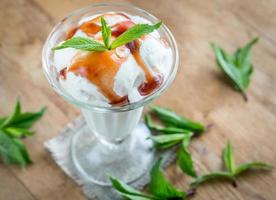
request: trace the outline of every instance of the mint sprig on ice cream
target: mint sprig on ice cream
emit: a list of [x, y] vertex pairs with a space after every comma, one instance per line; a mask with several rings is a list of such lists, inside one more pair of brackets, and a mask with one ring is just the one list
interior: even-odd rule
[[57, 50], [67, 48], [73, 48], [88, 51], [102, 51], [111, 50], [123, 45], [124, 45], [137, 39], [146, 34], [148, 34], [159, 28], [162, 24], [162, 22], [161, 21], [153, 25], [147, 24], [139, 24], [135, 25], [127, 30], [118, 37], [110, 44], [111, 38], [111, 29], [106, 23], [105, 19], [101, 16], [101, 29], [103, 41], [103, 43], [100, 42], [94, 39], [87, 38], [81, 37], [74, 37], [53, 48], [53, 50]]

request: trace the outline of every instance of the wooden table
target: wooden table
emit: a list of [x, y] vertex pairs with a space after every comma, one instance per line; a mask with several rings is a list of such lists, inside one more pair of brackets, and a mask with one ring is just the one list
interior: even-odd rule
[[[202, 137], [193, 140], [191, 147], [197, 169], [200, 174], [220, 168], [222, 164], [221, 153], [227, 139], [231, 139], [235, 148], [238, 163], [253, 160], [262, 160], [276, 165], [276, 25], [276, 0], [235, 0], [221, 1], [217, 0], [207, 1], [179, 0], [172, 1], [166, 0], [159, 0], [144, 1], [134, 0], [129, 2], [148, 11], [164, 21], [172, 31], [178, 43], [181, 60], [180, 69], [176, 79], [169, 91], [156, 101], [159, 105], [169, 107], [181, 114], [207, 124], [211, 122], [215, 126]], [[0, 115], [8, 114], [11, 110], [18, 95], [25, 110], [34, 110], [44, 105], [48, 107], [47, 113], [35, 127], [36, 135], [23, 141], [28, 148], [34, 164], [23, 170], [17, 167], [0, 165], [0, 200], [7, 200], [77, 200], [86, 199], [78, 185], [64, 174], [62, 170], [57, 166], [43, 146], [45, 141], [57, 135], [60, 129], [68, 122], [79, 115], [79, 111], [67, 103], [50, 88], [43, 74], [41, 64], [41, 49], [47, 35], [55, 24], [70, 11], [77, 9], [96, 1], [80, 0], [61, 1], [51, 0], [1, 0], [0, 9]], [[253, 49], [253, 61], [255, 69], [248, 92], [249, 102], [245, 103], [239, 94], [231, 89], [216, 66], [209, 42], [213, 41], [218, 43], [229, 51], [233, 51], [237, 47], [243, 45], [255, 36], [260, 36], [260, 41]], [[229, 183], [215, 183], [201, 186], [194, 200], [217, 199], [238, 200], [236, 199], [272, 200], [276, 199], [276, 170], [270, 173], [253, 173], [245, 175], [238, 179], [238, 188], [233, 188]], [[175, 166], [171, 166], [167, 171], [168, 177], [180, 188], [186, 189], [190, 180]]]

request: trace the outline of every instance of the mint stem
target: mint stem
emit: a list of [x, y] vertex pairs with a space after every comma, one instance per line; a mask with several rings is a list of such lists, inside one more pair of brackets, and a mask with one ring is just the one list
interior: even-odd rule
[[187, 192], [186, 196], [189, 197], [193, 197], [196, 193], [196, 188], [190, 188]]
[[236, 181], [232, 181], [232, 186], [235, 188], [237, 188], [237, 182]]
[[241, 91], [241, 94], [245, 102], [248, 102], [248, 98], [246, 93], [243, 91]]

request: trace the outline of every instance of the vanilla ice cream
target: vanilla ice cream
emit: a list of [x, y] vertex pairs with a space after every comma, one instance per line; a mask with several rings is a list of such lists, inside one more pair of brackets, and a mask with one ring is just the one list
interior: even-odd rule
[[[71, 48], [62, 49], [54, 52], [54, 64], [57, 70], [61, 74], [59, 80], [63, 88], [73, 97], [84, 102], [89, 102], [97, 105], [104, 106], [121, 105], [138, 101], [148, 95], [158, 87], [168, 76], [171, 69], [172, 61], [172, 51], [159, 35], [158, 31], [155, 31], [139, 39], [139, 45], [135, 46], [135, 42], [117, 48], [108, 52], [86, 52]], [[102, 38], [100, 28], [100, 16], [105, 18], [107, 25], [111, 27], [113, 39], [120, 35], [132, 24], [151, 24], [149, 21], [138, 16], [133, 16], [123, 13], [107, 13], [102, 15], [93, 16], [86, 18], [80, 20], [77, 28], [68, 31], [66, 39], [73, 37], [85, 37], [95, 39], [101, 42]]]

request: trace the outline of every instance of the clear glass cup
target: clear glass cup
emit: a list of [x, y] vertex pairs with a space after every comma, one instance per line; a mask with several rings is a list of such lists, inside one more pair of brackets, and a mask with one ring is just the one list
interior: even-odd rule
[[63, 89], [59, 81], [59, 73], [53, 63], [53, 52], [51, 49], [64, 40], [67, 31], [78, 23], [82, 19], [92, 15], [104, 13], [112, 11], [117, 12], [122, 12], [143, 17], [153, 23], [160, 21], [160, 20], [143, 10], [128, 4], [109, 3], [95, 4], [73, 12], [59, 22], [52, 31], [45, 42], [42, 54], [43, 69], [48, 80], [53, 89], [68, 101], [80, 108], [87, 124], [75, 133], [72, 139], [71, 146], [71, 153], [74, 164], [81, 177], [100, 185], [111, 185], [108, 176], [113, 176], [127, 183], [137, 180], [149, 170], [153, 163], [154, 157], [154, 152], [151, 141], [146, 139], [151, 133], [144, 124], [139, 122], [144, 106], [156, 98], [168, 88], [174, 79], [179, 65], [179, 59], [177, 46], [173, 36], [167, 27], [163, 24], [158, 31], [162, 38], [166, 40], [172, 51], [172, 66], [167, 66], [171, 69], [169, 75], [163, 82], [161, 86], [149, 95], [138, 101], [121, 106], [115, 106], [109, 107], [95, 105], [91, 102], [84, 102], [71, 96], [68, 92]]

